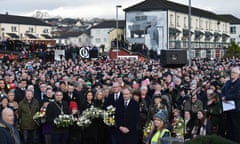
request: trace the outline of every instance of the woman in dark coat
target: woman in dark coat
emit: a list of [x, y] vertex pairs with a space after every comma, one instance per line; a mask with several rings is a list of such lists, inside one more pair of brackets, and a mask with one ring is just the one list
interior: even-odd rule
[[[94, 120], [92, 120], [92, 123], [87, 127], [83, 129], [83, 134], [82, 132], [83, 140], [83, 144], [98, 144], [98, 134], [97, 136], [98, 132], [96, 130], [97, 125], [96, 124]], [[84, 104], [83, 103], [83, 107], [82, 111], [83, 111], [91, 107], [92, 106], [94, 106], [94, 95], [92, 91], [87, 91], [85, 96], [86, 100]]]
[[[111, 135], [109, 129], [109, 128], [103, 121], [103, 119], [99, 118], [97, 119], [94, 120], [94, 121], [96, 124], [96, 130], [98, 134], [97, 133], [98, 137], [98, 143], [101, 144], [111, 144]], [[95, 101], [94, 103], [95, 107], [100, 109], [104, 110], [104, 99], [103, 92], [102, 90], [98, 90], [96, 93]]]
[[213, 133], [215, 134], [219, 134], [219, 132], [221, 125], [219, 125], [219, 124], [221, 120], [222, 109], [221, 106], [221, 102], [220, 102], [218, 94], [214, 92], [215, 93], [213, 93], [208, 96], [208, 100], [207, 107], [209, 118], [212, 123], [212, 128], [211, 128]]

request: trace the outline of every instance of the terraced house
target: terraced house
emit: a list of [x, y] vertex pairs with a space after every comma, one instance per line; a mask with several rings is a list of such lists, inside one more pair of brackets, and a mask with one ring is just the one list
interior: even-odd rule
[[42, 41], [51, 39], [52, 37], [52, 26], [42, 21], [42, 20], [31, 17], [18, 16], [5, 14], [0, 14], [0, 40], [4, 40], [9, 39], [13, 40], [30, 41], [42, 40]]

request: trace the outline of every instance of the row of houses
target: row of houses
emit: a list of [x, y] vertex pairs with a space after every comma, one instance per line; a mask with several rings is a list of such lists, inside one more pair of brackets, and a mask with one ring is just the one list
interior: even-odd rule
[[[125, 20], [118, 21], [119, 25], [118, 29], [116, 29], [116, 20], [111, 20], [102, 22], [83, 31], [53, 32], [54, 27], [38, 19], [34, 18], [8, 15], [0, 15], [0, 39], [3, 40], [8, 38], [24, 40], [41, 39], [52, 39], [56, 40], [56, 43], [60, 45], [68, 45], [70, 44], [79, 46], [94, 45], [92, 46], [103, 47], [106, 51], [116, 46], [116, 41], [118, 41], [120, 47], [126, 47], [125, 42], [129, 45], [137, 44], [141, 44], [146, 48], [160, 54], [161, 50], [168, 49], [182, 48], [187, 50], [188, 46], [188, 36], [189, 32], [188, 21], [188, 6], [166, 0], [146, 0], [125, 9]], [[216, 13], [193, 7], [192, 6], [191, 27], [191, 44], [192, 48], [191, 51], [192, 57], [199, 57], [203, 58], [207, 57], [214, 58], [223, 56], [225, 50], [232, 41], [240, 45], [240, 19], [231, 15], [218, 15]]]
[[1, 40], [8, 38], [24, 40], [39, 39], [37, 38], [44, 39], [50, 39], [51, 37], [52, 26], [46, 23], [45, 23], [38, 19], [30, 17], [17, 16], [5, 14], [0, 14], [0, 39], [3, 39]]

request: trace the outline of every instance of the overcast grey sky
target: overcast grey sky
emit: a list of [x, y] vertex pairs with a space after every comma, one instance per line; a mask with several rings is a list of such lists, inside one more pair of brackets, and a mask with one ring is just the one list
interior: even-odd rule
[[[82, 18], [80, 17], [91, 18], [95, 17], [108, 18], [115, 18], [116, 14], [116, 10], [115, 5], [122, 5], [122, 7], [119, 11], [119, 16], [121, 19], [124, 18], [124, 14], [123, 9], [143, 1], [144, 0], [0, 0], [0, 13], [4, 13], [8, 12], [9, 14], [20, 15], [26, 15], [30, 16], [37, 10], [42, 10], [47, 12], [52, 15], [56, 16]], [[212, 11], [219, 14], [232, 14], [240, 18], [240, 7], [239, 0], [192, 0], [192, 6], [203, 9]], [[180, 3], [187, 5], [189, 0], [170, 0], [172, 1]]]

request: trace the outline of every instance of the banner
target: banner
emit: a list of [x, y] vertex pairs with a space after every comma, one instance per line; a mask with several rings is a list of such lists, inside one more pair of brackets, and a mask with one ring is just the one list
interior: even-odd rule
[[63, 50], [55, 50], [54, 55], [54, 60], [59, 61], [61, 61], [65, 56], [65, 51]]

